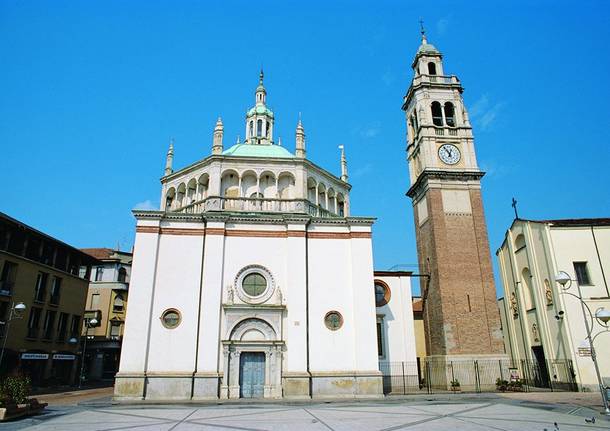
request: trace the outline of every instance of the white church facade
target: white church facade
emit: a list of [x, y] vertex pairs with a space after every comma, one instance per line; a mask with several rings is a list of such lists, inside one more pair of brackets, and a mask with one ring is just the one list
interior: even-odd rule
[[224, 126], [219, 118], [215, 128], [211, 155], [174, 173], [173, 168], [173, 145], [168, 152], [159, 211], [133, 211], [137, 220], [130, 293], [120, 366], [115, 385], [116, 400], [188, 400], [254, 398], [380, 397], [383, 390], [379, 359], [415, 362], [415, 343], [409, 278], [392, 279], [392, 273], [384, 273], [381, 281], [374, 278], [372, 244], [373, 218], [351, 216], [347, 164], [343, 150], [339, 178], [306, 158], [304, 127], [298, 121], [294, 154], [274, 141], [274, 113], [268, 109], [262, 71], [254, 105], [246, 114], [246, 140], [225, 149], [223, 143]]

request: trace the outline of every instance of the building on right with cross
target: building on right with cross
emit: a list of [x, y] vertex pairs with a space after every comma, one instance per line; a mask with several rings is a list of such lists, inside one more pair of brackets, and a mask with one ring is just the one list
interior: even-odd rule
[[[506, 233], [504, 240], [496, 253], [504, 294], [499, 300], [505, 344], [513, 363], [520, 366], [521, 377], [530, 381], [532, 385], [543, 388], [560, 389], [568, 383], [577, 384], [580, 390], [600, 390], [592, 355], [596, 353], [602, 386], [610, 385], [610, 336], [608, 323], [610, 319], [610, 291], [609, 287], [610, 263], [610, 218], [592, 219], [533, 220], [515, 219]], [[588, 333], [593, 341], [593, 351]], [[558, 277], [561, 273], [568, 276]]]
[[[420, 273], [429, 275], [428, 281], [422, 284], [423, 312], [426, 330], [428, 361], [437, 361], [440, 366], [462, 362], [485, 361], [497, 363], [505, 358], [487, 231], [482, 202], [480, 181], [484, 174], [477, 164], [472, 128], [462, 96], [463, 88], [457, 76], [445, 74], [442, 54], [428, 41], [422, 30], [422, 41], [412, 63], [414, 78], [404, 98], [403, 108], [407, 122], [407, 154], [411, 186], [406, 194], [412, 199]], [[441, 386], [457, 379], [453, 376], [445, 376], [441, 373], [437, 377]]]

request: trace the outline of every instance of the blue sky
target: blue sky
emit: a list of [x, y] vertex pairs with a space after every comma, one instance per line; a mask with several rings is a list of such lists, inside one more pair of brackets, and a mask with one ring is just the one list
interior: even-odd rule
[[170, 135], [176, 139], [175, 168], [185, 166], [210, 154], [213, 126], [219, 114], [224, 118], [226, 146], [244, 131], [244, 111], [253, 104], [259, 66], [264, 65], [269, 104], [276, 113], [276, 134], [289, 149], [294, 149], [294, 129], [300, 111], [307, 135], [308, 158], [339, 175], [339, 144], [345, 144], [350, 171], [352, 214], [379, 217], [374, 229], [375, 266], [380, 270], [399, 265], [410, 270], [417, 261], [411, 205], [405, 194], [409, 184], [405, 153], [405, 123], [400, 104], [412, 77], [410, 65], [420, 40], [418, 19], [424, 17], [430, 42], [443, 52], [446, 73], [458, 75], [465, 88], [464, 97], [473, 122], [479, 163], [487, 173], [482, 182], [492, 254], [498, 247], [514, 215], [509, 201], [515, 195], [523, 218], [607, 217], [610, 213], [609, 139], [610, 7], [605, 1], [467, 2], [425, 2], [383, 1], [357, 2], [179, 1], [30, 2], [1, 0], [0, 5], [0, 137], [3, 166], [1, 173], [3, 196], [1, 211], [78, 247], [131, 247], [135, 230], [131, 207], [159, 203], [159, 182]]

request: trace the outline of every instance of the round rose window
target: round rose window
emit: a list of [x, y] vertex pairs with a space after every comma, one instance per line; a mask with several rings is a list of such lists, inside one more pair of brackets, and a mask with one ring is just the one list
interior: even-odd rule
[[257, 297], [263, 294], [267, 288], [267, 281], [264, 276], [259, 273], [251, 273], [244, 277], [242, 284], [242, 287], [246, 294], [252, 297]]
[[327, 313], [324, 320], [326, 325], [328, 329], [333, 330], [337, 330], [341, 328], [343, 324], [343, 319], [341, 314], [337, 311], [332, 311]]
[[175, 328], [180, 324], [181, 320], [181, 316], [178, 310], [173, 309], [169, 309], [164, 311], [161, 317], [161, 321], [164, 327], [171, 329]]

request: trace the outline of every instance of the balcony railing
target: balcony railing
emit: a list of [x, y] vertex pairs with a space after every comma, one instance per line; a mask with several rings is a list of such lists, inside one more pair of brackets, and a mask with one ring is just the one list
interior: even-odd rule
[[196, 214], [212, 211], [260, 212], [275, 213], [296, 213], [307, 214], [316, 217], [330, 218], [335, 217], [343, 217], [343, 214], [336, 214], [328, 210], [305, 199], [283, 199], [255, 198], [210, 197], [176, 209], [171, 210], [172, 212]]
[[431, 83], [452, 84], [459, 84], [460, 82], [458, 78], [454, 75], [449, 76], [433, 75], [427, 75], [423, 74], [418, 76], [413, 79], [413, 87], [422, 83]]

